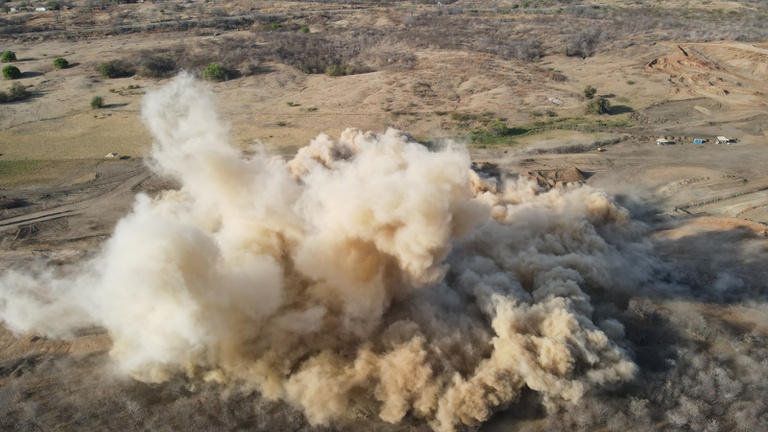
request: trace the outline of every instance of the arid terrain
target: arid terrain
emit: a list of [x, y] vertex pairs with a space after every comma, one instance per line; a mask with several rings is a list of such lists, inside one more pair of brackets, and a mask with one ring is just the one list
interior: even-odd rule
[[[10, 10], [1, 17], [0, 51], [15, 51], [22, 85], [31, 93], [25, 100], [0, 104], [0, 273], [0, 372], [0, 430], [528, 430], [715, 431], [768, 430], [768, 269], [768, 31], [762, 28], [768, 5], [759, 1], [467, 1], [421, 2], [191, 0], [186, 2], [72, 4], [67, 10], [38, 12]], [[183, 357], [170, 375], [150, 380], [124, 365], [125, 348], [109, 317], [80, 326], [75, 318], [57, 319], [56, 283], [43, 295], [33, 289], [52, 280], [68, 280], [95, 261], [106, 268], [118, 221], [138, 211], [137, 194], [164, 202], [197, 187], [193, 176], [151, 150], [167, 140], [228, 141], [243, 160], [284, 160], [301, 187], [319, 180], [298, 168], [302, 149], [323, 132], [336, 141], [348, 127], [379, 134], [373, 142], [389, 142], [384, 133], [391, 127], [435, 151], [455, 145], [468, 149], [475, 175], [488, 181], [473, 198], [493, 206], [493, 218], [527, 234], [499, 235], [499, 248], [507, 247], [523, 290], [553, 276], [525, 255], [582, 274], [572, 278], [588, 307], [578, 312], [574, 327], [597, 328], [637, 369], [626, 380], [600, 366], [613, 355], [571, 342], [570, 350], [588, 353], [571, 361], [568, 371], [583, 391], [571, 399], [561, 387], [522, 377], [519, 392], [509, 395], [491, 384], [480, 403], [466, 396], [462, 404], [489, 406], [482, 414], [457, 414], [455, 424], [440, 417], [445, 401], [426, 410], [416, 389], [394, 410], [381, 377], [372, 392], [352, 386], [348, 394], [326, 381], [328, 394], [345, 393], [344, 403], [317, 414], [306, 397], [296, 396], [294, 377], [327, 351], [350, 362], [358, 372], [365, 348], [383, 354], [398, 317], [420, 314], [421, 302], [409, 309], [401, 285], [434, 287], [467, 279], [448, 270], [445, 283], [423, 278], [388, 248], [379, 278], [397, 256], [405, 275], [385, 291], [390, 295], [370, 340], [355, 334], [355, 349], [335, 344], [291, 358], [288, 349], [269, 351], [270, 356], [286, 355], [284, 393], [267, 394], [263, 370], [227, 358], [214, 365]], [[183, 70], [200, 80], [211, 62], [227, 67], [227, 80], [204, 82], [213, 96], [210, 115], [160, 136], [147, 94], [161, 94]], [[477, 371], [496, 358], [499, 338], [478, 343], [462, 341], [475, 327], [456, 317], [457, 333], [419, 339], [466, 349]], [[451, 269], [462, 268], [465, 250], [505, 255], [477, 239], [493, 236], [479, 228], [472, 236], [443, 239], [453, 254], [429, 251]], [[249, 188], [201, 163], [199, 176], [232, 188], [232, 209], [213, 198], [200, 206], [223, 207], [224, 221]], [[339, 144], [309, 158], [328, 167], [357, 153]], [[11, 322], [27, 322], [11, 308], [37, 302], [46, 309], [29, 329]], [[586, 112], [588, 85], [611, 106], [604, 114]], [[431, 347], [425, 361], [436, 377], [449, 367], [431, 358], [456, 354]], [[258, 243], [288, 248], [293, 228]], [[347, 255], [365, 269], [375, 260], [356, 249]], [[118, 302], [143, 302], [140, 288], [130, 288]], [[110, 61], [123, 71], [115, 77], [103, 76], [99, 68]], [[278, 337], [271, 333], [244, 339], [259, 347]], [[338, 184], [337, 192], [316, 200], [330, 203], [352, 190]], [[300, 253], [282, 268], [285, 276], [302, 264]], [[604, 192], [611, 198], [606, 210], [590, 201]], [[443, 209], [457, 225], [461, 215], [452, 203]], [[501, 367], [488, 374], [501, 380], [515, 373]], [[186, 211], [169, 208], [152, 214], [159, 219]], [[273, 229], [253, 226], [235, 217], [235, 224], [255, 231]], [[56, 56], [68, 59], [68, 68], [53, 68]], [[103, 96], [104, 107], [89, 107], [92, 96]], [[498, 315], [477, 320], [496, 329]], [[479, 299], [465, 309], [477, 314], [484, 307]], [[36, 275], [17, 284], [9, 274]], [[197, 155], [175, 154], [180, 166]], [[581, 189], [595, 192], [579, 207]], [[328, 248], [326, 254], [344, 256], [347, 250]], [[350, 234], [350, 243], [366, 240], [364, 234]], [[455, 369], [469, 383], [472, 370]], [[546, 326], [529, 332], [545, 339]], [[247, 256], [256, 246], [232, 249]], [[173, 59], [167, 68], [156, 66], [159, 59]], [[156, 236], [175, 231], [167, 226], [157, 229]], [[446, 378], [440, 386], [456, 385], [457, 378]], [[718, 136], [732, 138], [729, 144], [716, 144]], [[550, 300], [532, 295], [531, 305]], [[149, 245], [136, 256], [153, 254]], [[409, 387], [408, 380], [386, 385]]]

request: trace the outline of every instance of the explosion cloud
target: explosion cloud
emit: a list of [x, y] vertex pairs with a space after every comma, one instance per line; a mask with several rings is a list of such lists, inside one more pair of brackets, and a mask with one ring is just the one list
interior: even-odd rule
[[373, 410], [385, 421], [395, 423], [409, 415], [426, 420], [436, 431], [450, 431], [462, 424], [477, 424], [518, 400], [529, 388], [549, 411], [570, 406], [589, 393], [630, 381], [638, 371], [626, 342], [622, 324], [597, 310], [592, 296], [608, 296], [642, 286], [652, 259], [627, 211], [600, 192], [587, 187], [545, 190], [526, 180], [498, 180], [473, 171], [467, 150], [455, 145], [432, 151], [398, 130], [375, 135], [348, 128], [337, 141], [322, 134], [288, 162], [260, 155], [245, 157], [227, 142], [227, 129], [217, 120], [209, 90], [185, 74], [146, 97], [142, 115], [155, 137], [151, 167], [156, 173], [177, 178], [183, 187], [152, 198], [141, 194], [98, 256], [64, 272], [41, 269], [9, 272], [0, 278], [0, 319], [15, 332], [37, 331], [53, 337], [70, 337], [77, 328], [96, 325], [106, 328], [114, 343], [111, 354], [120, 369], [140, 381], [161, 382], [181, 373], [199, 379], [252, 386], [268, 398], [285, 400], [301, 409], [312, 424], [327, 424], [357, 406]]

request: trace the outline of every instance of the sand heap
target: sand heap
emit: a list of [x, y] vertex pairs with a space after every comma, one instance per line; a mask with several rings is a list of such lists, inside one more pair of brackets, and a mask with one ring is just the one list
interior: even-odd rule
[[570, 185], [575, 185], [582, 184], [588, 179], [588, 174], [575, 167], [564, 169], [543, 170], [529, 171], [528, 174], [528, 178], [536, 181], [539, 186], [547, 188], [560, 187], [558, 188], [566, 187]]

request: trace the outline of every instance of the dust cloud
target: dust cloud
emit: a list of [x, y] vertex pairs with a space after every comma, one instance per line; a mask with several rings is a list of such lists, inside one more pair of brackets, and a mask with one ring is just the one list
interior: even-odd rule
[[227, 142], [227, 129], [216, 115], [208, 88], [184, 74], [144, 99], [143, 119], [156, 138], [150, 164], [154, 172], [177, 178], [183, 186], [154, 198], [138, 195], [133, 210], [119, 222], [100, 253], [82, 264], [61, 268], [18, 269], [0, 276], [0, 317], [14, 333], [36, 331], [52, 337], [71, 338], [79, 327], [104, 326], [114, 343], [110, 354], [121, 371], [143, 382], [163, 382], [181, 374], [197, 379], [253, 387], [267, 398], [284, 400], [301, 409], [313, 425], [327, 424], [357, 408], [375, 411], [385, 422], [397, 423], [408, 415], [423, 419], [439, 432], [481, 423], [530, 392], [549, 412], [574, 405], [584, 397], [631, 381], [638, 371], [622, 324], [592, 299], [641, 289], [655, 265], [650, 244], [641, 237], [643, 228], [605, 194], [587, 187], [545, 190], [527, 180], [501, 180], [473, 171], [467, 150], [453, 144], [430, 150], [396, 129], [378, 135], [348, 128], [337, 140], [321, 134], [288, 162], [261, 154], [247, 158]]

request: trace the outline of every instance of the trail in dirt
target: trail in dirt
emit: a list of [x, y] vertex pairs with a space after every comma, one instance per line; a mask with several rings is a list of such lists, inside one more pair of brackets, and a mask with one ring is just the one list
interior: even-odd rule
[[[6, 219], [0, 221], [0, 232], [11, 230], [24, 225], [56, 219], [69, 217], [84, 213], [101, 213], [106, 209], [110, 209], [116, 204], [125, 202], [124, 195], [134, 191], [152, 175], [145, 168], [141, 168], [88, 186], [99, 188], [99, 194], [93, 197], [46, 209]], [[64, 190], [71, 193], [80, 188], [74, 187], [69, 187]]]

